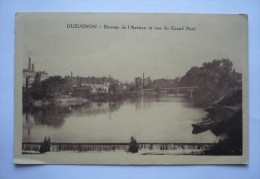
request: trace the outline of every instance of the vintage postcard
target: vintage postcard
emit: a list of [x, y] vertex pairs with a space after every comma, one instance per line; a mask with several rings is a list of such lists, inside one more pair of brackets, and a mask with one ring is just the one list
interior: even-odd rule
[[15, 117], [14, 164], [85, 164], [118, 165], [162, 165], [185, 164], [246, 164], [248, 160], [248, 74], [247, 70], [248, 56], [248, 22], [247, 15], [217, 14], [177, 14], [143, 13], [16, 13], [15, 41]]

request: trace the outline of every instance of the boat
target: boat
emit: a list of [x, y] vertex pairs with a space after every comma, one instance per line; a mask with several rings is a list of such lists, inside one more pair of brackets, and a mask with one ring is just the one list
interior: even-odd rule
[[[222, 122], [226, 122], [231, 119], [232, 119], [234, 115], [238, 112], [242, 110], [242, 90], [237, 90], [220, 98], [216, 101], [212, 103], [209, 107], [204, 110], [208, 112], [206, 119], [205, 117], [201, 122], [193, 124], [192, 125], [196, 130], [199, 129], [204, 131], [211, 128], [213, 124], [214, 125]], [[197, 133], [197, 132], [198, 131], [194, 132]]]
[[212, 125], [216, 123], [217, 122], [212, 120], [212, 119], [209, 119], [205, 120], [201, 122], [193, 124], [190, 124], [195, 128], [199, 128], [203, 129], [211, 127]]

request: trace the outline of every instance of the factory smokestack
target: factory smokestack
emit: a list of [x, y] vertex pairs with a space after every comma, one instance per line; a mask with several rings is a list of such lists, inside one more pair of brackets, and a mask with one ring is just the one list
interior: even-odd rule
[[32, 64], [32, 70], [34, 73], [34, 64]]
[[142, 83], [143, 81], [143, 88], [144, 86], [144, 77], [145, 79], [144, 74], [143, 72], [143, 78]]
[[28, 65], [28, 69], [30, 72], [31, 68], [31, 57], [29, 57]]

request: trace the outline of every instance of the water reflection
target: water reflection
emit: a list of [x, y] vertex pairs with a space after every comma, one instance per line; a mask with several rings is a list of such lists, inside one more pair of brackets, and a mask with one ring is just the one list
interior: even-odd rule
[[31, 107], [31, 108], [24, 109], [25, 119], [26, 122], [30, 124], [31, 123], [33, 123], [30, 120], [30, 115], [33, 117], [35, 126], [36, 125], [45, 125], [53, 127], [57, 127], [57, 128], [62, 126], [65, 120], [64, 119], [69, 113], [70, 112], [69, 107], [65, 107], [61, 108], [57, 106], [53, 105], [49, 105], [49, 106], [39, 108], [35, 108]]
[[[34, 125], [46, 125], [48, 126], [57, 128], [62, 127], [65, 121], [65, 118], [69, 118], [75, 116], [79, 117], [82, 116], [89, 116], [93, 115], [93, 116], [104, 113], [111, 113], [118, 110], [124, 103], [125, 102], [88, 102], [87, 104], [81, 105], [64, 106], [52, 104], [53, 105], [43, 106], [39, 108], [40, 107], [28, 107], [23, 109], [23, 111], [25, 118], [25, 122], [27, 125], [28, 131], [30, 131], [30, 128]], [[32, 122], [30, 118], [33, 118], [33, 122]], [[138, 103], [135, 104], [138, 105]]]
[[65, 106], [55, 105], [51, 105], [39, 108], [30, 107], [24, 108], [23, 137], [23, 142], [41, 142], [44, 136], [50, 136], [53, 142], [109, 142], [127, 142], [130, 136], [135, 136], [139, 142], [212, 142], [216, 141], [216, 137], [209, 131], [199, 135], [191, 135], [192, 128], [191, 124], [199, 120], [207, 114], [201, 109], [190, 107], [188, 102], [183, 98], [169, 98], [165, 97], [143, 98], [139, 98], [108, 102], [89, 102], [82, 105]]
[[119, 109], [122, 104], [123, 103], [118, 102], [114, 103], [104, 102], [90, 102], [80, 106], [71, 106], [69, 107], [70, 111], [69, 116], [93, 116], [104, 113], [113, 112], [119, 110]]

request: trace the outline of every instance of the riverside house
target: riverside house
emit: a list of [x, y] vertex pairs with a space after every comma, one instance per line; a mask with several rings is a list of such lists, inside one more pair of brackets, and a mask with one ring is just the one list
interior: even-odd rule
[[73, 90], [74, 94], [77, 93], [78, 95], [83, 94], [83, 95], [91, 93], [91, 94], [104, 93], [108, 93], [111, 80], [112, 79], [105, 77], [98, 78], [96, 77], [84, 77], [76, 76], [78, 77], [65, 76], [71, 83]]

